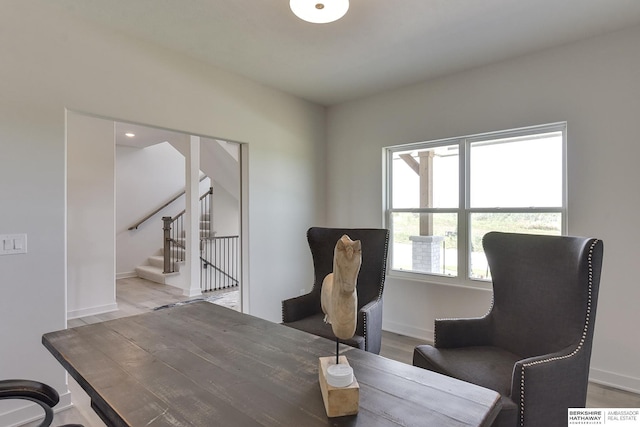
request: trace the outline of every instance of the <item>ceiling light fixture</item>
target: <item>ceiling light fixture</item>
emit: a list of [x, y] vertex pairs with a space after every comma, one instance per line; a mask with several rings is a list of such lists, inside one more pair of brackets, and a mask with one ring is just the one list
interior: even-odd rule
[[327, 23], [335, 21], [343, 17], [349, 9], [349, 0], [290, 0], [290, 7], [293, 13], [301, 19], [313, 23]]
[[130, 138], [136, 137], [135, 136], [135, 134], [130, 132], [129, 133], [125, 133], [125, 137], [126, 136]]

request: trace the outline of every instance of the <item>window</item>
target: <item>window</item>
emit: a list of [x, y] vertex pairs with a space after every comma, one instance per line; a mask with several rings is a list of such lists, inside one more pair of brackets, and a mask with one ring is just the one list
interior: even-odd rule
[[482, 238], [488, 231], [500, 231], [560, 235], [566, 232], [565, 150], [566, 144], [566, 123], [555, 124], [442, 140], [389, 147], [385, 148], [386, 180], [385, 209], [387, 226], [391, 231], [391, 270], [453, 279], [458, 283], [491, 279], [482, 245]]

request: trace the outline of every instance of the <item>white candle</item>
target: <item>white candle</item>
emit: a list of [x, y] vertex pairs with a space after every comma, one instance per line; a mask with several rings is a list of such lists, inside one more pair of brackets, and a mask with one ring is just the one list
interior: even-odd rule
[[327, 383], [332, 386], [340, 388], [349, 386], [353, 381], [353, 369], [349, 365], [343, 364], [336, 364], [330, 365], [327, 369]]

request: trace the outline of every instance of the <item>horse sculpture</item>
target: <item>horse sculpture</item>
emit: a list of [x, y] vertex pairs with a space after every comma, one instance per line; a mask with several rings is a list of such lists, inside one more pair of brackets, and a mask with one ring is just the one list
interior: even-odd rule
[[361, 242], [352, 240], [345, 234], [337, 241], [334, 252], [333, 272], [328, 274], [323, 280], [321, 294], [321, 306], [325, 315], [324, 322], [331, 324], [333, 332], [336, 338], [346, 340], [352, 338], [355, 333], [357, 320], [357, 302], [356, 283], [362, 260], [361, 249]]

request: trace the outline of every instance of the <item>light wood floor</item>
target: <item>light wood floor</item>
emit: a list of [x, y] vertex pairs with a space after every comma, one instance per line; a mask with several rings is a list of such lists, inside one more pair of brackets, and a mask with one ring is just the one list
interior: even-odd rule
[[[160, 285], [140, 278], [118, 279], [116, 292], [119, 311], [68, 321], [69, 328], [147, 312], [158, 306], [186, 300], [179, 289], [168, 286]], [[69, 386], [72, 396], [74, 407], [56, 414], [52, 426], [68, 423], [77, 423], [82, 424], [86, 427], [106, 427], [90, 407], [90, 399], [77, 383], [69, 376]], [[594, 384], [590, 384], [588, 391], [587, 406], [601, 408], [621, 407], [630, 408], [640, 408], [640, 395]], [[383, 331], [381, 355], [411, 365], [414, 346], [425, 342], [417, 339]], [[38, 423], [34, 422], [24, 425], [30, 427], [36, 427]]]

